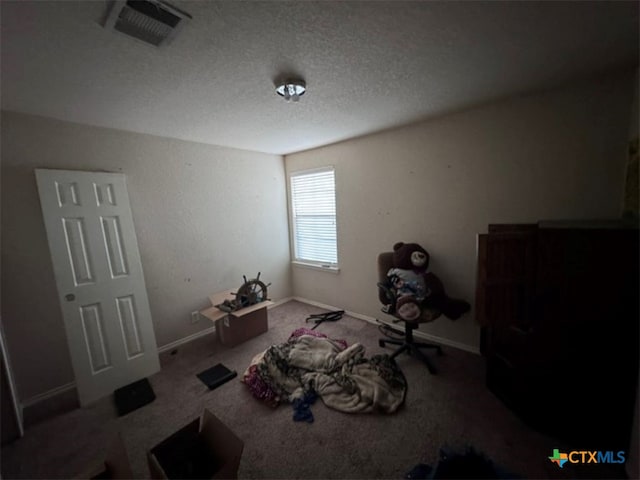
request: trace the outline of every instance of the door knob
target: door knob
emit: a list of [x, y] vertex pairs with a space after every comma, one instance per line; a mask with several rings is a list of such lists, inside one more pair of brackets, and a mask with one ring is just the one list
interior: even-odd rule
[[66, 296], [65, 294], [65, 299], [69, 302], [71, 302], [75, 300], [75, 295], [73, 294], [67, 294]]

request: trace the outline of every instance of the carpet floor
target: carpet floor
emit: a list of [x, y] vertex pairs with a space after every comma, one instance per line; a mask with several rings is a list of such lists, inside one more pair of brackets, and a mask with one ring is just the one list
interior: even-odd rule
[[[373, 478], [402, 478], [417, 463], [435, 464], [441, 446], [459, 448], [470, 445], [506, 470], [522, 478], [571, 478], [577, 476], [568, 468], [561, 470], [547, 459], [553, 448], [563, 448], [563, 444], [526, 426], [484, 386], [484, 360], [478, 355], [445, 346], [443, 356], [433, 358], [439, 374], [432, 376], [420, 361], [404, 354], [396, 359], [409, 384], [405, 405], [394, 414], [348, 414], [328, 409], [320, 400], [311, 407], [315, 419], [313, 423], [293, 422], [291, 405], [282, 405], [274, 409], [253, 398], [240, 380], [252, 357], [272, 344], [284, 342], [295, 328], [314, 325], [304, 321], [307, 316], [324, 310], [292, 300], [269, 311], [269, 331], [233, 348], [223, 347], [212, 333], [161, 355], [161, 371], [149, 379], [157, 398], [153, 402], [122, 417], [118, 417], [112, 397], [42, 422], [29, 428], [24, 437], [2, 448], [2, 478], [71, 478], [82, 472], [91, 460], [102, 457], [111, 439], [119, 432], [123, 438], [135, 478], [149, 478], [146, 451], [208, 409], [229, 426], [245, 443], [238, 478], [306, 479]], [[331, 337], [364, 344], [368, 356], [385, 351], [377, 345], [381, 334], [375, 325], [345, 315], [340, 321], [322, 323], [317, 330]], [[210, 391], [195, 375], [218, 363], [237, 371], [238, 377]]]

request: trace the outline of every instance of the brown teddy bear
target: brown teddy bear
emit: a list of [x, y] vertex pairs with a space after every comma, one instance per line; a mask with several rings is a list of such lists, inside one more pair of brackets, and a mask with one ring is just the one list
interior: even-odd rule
[[393, 266], [387, 274], [387, 287], [391, 290], [394, 303], [387, 306], [385, 310], [389, 313], [395, 312], [399, 317], [406, 321], [415, 321], [419, 319], [424, 308], [439, 310], [447, 317], [453, 320], [457, 319], [470, 309], [470, 305], [465, 301], [451, 298], [446, 294], [443, 284], [435, 274], [427, 271], [430, 257], [427, 251], [418, 244], [398, 242], [393, 246]]

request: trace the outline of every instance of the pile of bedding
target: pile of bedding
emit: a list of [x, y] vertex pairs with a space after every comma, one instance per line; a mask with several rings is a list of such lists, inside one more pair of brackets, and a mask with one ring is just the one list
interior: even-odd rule
[[283, 401], [289, 402], [316, 393], [328, 407], [347, 413], [372, 412], [393, 413], [404, 403], [407, 387], [405, 377], [392, 359], [386, 354], [365, 358], [365, 348], [358, 342], [348, 347], [346, 342], [329, 338], [325, 334], [302, 328], [293, 332], [287, 342], [272, 346], [255, 356], [242, 379], [254, 396], [272, 406], [276, 406]]

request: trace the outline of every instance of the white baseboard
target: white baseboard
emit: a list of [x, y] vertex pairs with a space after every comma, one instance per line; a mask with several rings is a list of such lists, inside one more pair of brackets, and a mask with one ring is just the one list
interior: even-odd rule
[[[182, 338], [164, 345], [158, 348], [158, 352], [161, 353], [175, 348], [181, 345], [188, 343], [201, 337], [215, 332], [215, 326], [213, 326]], [[287, 297], [273, 302], [273, 304], [268, 306], [267, 309], [271, 309], [278, 306], [288, 302], [292, 300], [292, 297]]]
[[[433, 341], [445, 345], [452, 347], [475, 354], [480, 355], [479, 348], [459, 342], [423, 332], [419, 330], [415, 330], [414, 335], [425, 340]], [[373, 324], [378, 325], [381, 323], [394, 327], [393, 323], [380, 321], [373, 317], [358, 313], [345, 310], [345, 314], [355, 318], [363, 320]], [[295, 296], [291, 299], [304, 303], [328, 310], [342, 310], [344, 309], [300, 297]], [[401, 329], [401, 327], [394, 326], [397, 329]]]
[[[432, 341], [478, 355], [480, 355], [480, 351], [478, 347], [475, 347], [459, 342], [442, 337], [434, 335], [418, 330], [414, 330], [414, 336], [427, 340]], [[402, 330], [402, 327], [392, 323], [380, 320], [375, 322], [377, 324], [382, 323], [398, 330]]]
[[271, 309], [278, 306], [282, 305], [292, 300], [294, 300], [294, 297], [289, 296], [291, 297], [286, 297], [282, 299], [275, 301], [273, 301], [273, 304], [267, 307], [267, 309]]
[[204, 336], [215, 332], [215, 326], [212, 326], [205, 329], [177, 340], [164, 345], [158, 348], [158, 353], [162, 353], [169, 350], [173, 349], [179, 346], [190, 342]]
[[71, 382], [54, 388], [29, 398], [22, 402], [22, 409], [26, 408], [38, 403], [56, 396], [69, 390], [76, 388], [76, 382]]
[[292, 299], [297, 301], [311, 305], [328, 310], [344, 310], [345, 314], [349, 316], [369, 322], [374, 323], [376, 322], [376, 319], [372, 317], [354, 312], [330, 305], [318, 302], [301, 297], [294, 296]]

